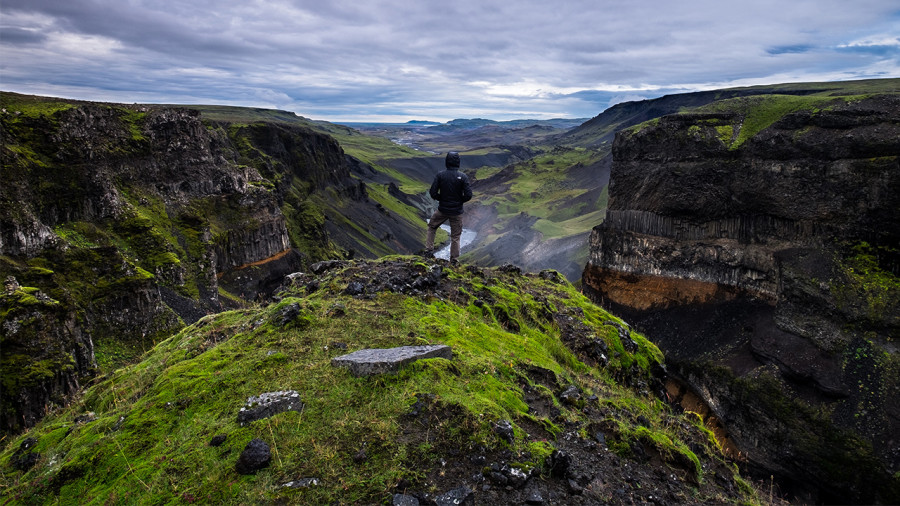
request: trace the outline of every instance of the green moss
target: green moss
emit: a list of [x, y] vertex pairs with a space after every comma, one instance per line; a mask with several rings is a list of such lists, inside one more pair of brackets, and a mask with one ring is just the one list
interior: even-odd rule
[[142, 127], [147, 114], [141, 111], [137, 111], [133, 109], [123, 109], [122, 119], [127, 126], [131, 135], [131, 140], [138, 143], [145, 142], [147, 139], [143, 136]]
[[15, 115], [21, 112], [21, 116], [34, 118], [44, 116], [50, 116], [58, 112], [73, 108], [75, 105], [69, 102], [43, 97], [30, 96], [7, 92], [2, 92], [0, 95], [0, 107], [7, 110], [9, 114]]
[[[667, 421], [660, 401], [637, 400], [633, 391], [615, 384], [616, 369], [594, 369], [583, 364], [562, 344], [552, 319], [543, 318], [545, 308], [582, 308], [584, 324], [600, 331], [611, 316], [591, 304], [572, 287], [533, 278], [519, 280], [498, 272], [488, 273], [493, 282], [452, 271], [484, 297], [492, 297], [520, 327], [511, 333], [472, 305], [386, 293], [369, 300], [340, 296], [345, 282], [325, 280], [317, 292], [287, 294], [280, 304], [210, 315], [147, 351], [142, 361], [110, 374], [88, 390], [79, 402], [46, 420], [31, 433], [40, 440], [41, 462], [25, 474], [7, 467], [14, 441], [0, 455], [7, 494], [24, 502], [70, 502], [143, 501], [157, 503], [193, 500], [228, 504], [280, 501], [312, 503], [377, 502], [401, 479], [422, 480], [419, 468], [433, 464], [449, 447], [464, 452], [483, 446], [500, 450], [508, 445], [493, 433], [493, 423], [504, 418], [514, 422], [515, 440], [509, 449], [524, 456], [515, 465], [539, 468], [556, 447], [550, 439], [528, 435], [519, 424], [536, 422], [552, 435], [562, 431], [554, 421], [530, 414], [520, 385], [533, 383], [526, 372], [534, 368], [549, 370], [564, 384], [578, 384], [609, 402], [622, 416], [622, 437], [644, 438], [674, 460], [688, 454], [678, 432], [665, 428], [681, 426]], [[344, 342], [352, 349], [434, 343], [453, 345], [454, 360], [432, 359], [412, 363], [396, 374], [362, 379], [330, 365], [330, 359], [343, 351], [335, 344]], [[298, 391], [305, 405], [302, 413], [288, 412], [241, 427], [236, 414], [249, 396], [285, 388]], [[274, 449], [272, 465], [254, 476], [237, 476], [232, 464], [249, 439], [261, 437]], [[430, 393], [429, 409], [437, 414], [425, 440], [409, 439], [401, 423], [418, 393]], [[316, 476], [322, 485], [302, 490], [278, 489], [276, 485], [304, 476]], [[283, 326], [281, 312], [289, 304], [301, 305], [300, 318]], [[585, 414], [578, 408], [557, 403], [564, 419], [584, 421]], [[645, 413], [652, 418], [652, 427], [634, 428], [627, 421]], [[228, 436], [223, 446], [213, 448], [206, 443], [217, 433]], [[75, 416], [94, 411], [96, 421], [75, 424]], [[368, 459], [355, 463], [353, 455], [364, 445]], [[640, 351], [649, 361], [657, 358], [649, 344]], [[539, 391], [552, 398], [552, 392], [541, 384]], [[367, 263], [349, 267], [368, 271]], [[51, 455], [65, 456], [51, 463]]]
[[691, 112], [727, 112], [741, 114], [742, 121], [735, 137], [733, 131], [727, 136], [728, 142], [724, 138], [727, 133], [725, 128], [716, 127], [719, 135], [730, 149], [738, 149], [743, 143], [788, 114], [800, 111], [815, 113], [819, 110], [826, 107], [840, 99], [824, 96], [776, 95], [778, 94], [735, 98], [718, 101], [694, 110]]
[[730, 146], [734, 137], [734, 129], [733, 125], [727, 124], [729, 125], [718, 125], [714, 127], [720, 139], [726, 146]]
[[885, 247], [875, 247], [866, 242], [845, 245], [844, 249], [849, 252], [839, 263], [843, 275], [849, 282], [845, 285], [835, 284], [833, 288], [839, 301], [845, 306], [852, 305], [854, 300], [861, 299], [865, 305], [865, 315], [870, 319], [877, 322], [881, 320], [891, 313], [896, 314], [896, 307], [900, 297], [900, 279], [889, 271], [881, 268], [878, 258], [881, 256], [886, 258], [897, 255], [897, 250]]
[[702, 467], [698, 457], [681, 441], [673, 441], [670, 436], [662, 432], [645, 427], [640, 426], [633, 432], [636, 437], [654, 446], [661, 454], [665, 460], [680, 463], [688, 463], [692, 468], [694, 476], [698, 481], [702, 481], [703, 473]]

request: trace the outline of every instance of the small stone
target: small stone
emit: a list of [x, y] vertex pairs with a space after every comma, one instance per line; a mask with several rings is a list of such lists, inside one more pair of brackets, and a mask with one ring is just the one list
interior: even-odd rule
[[13, 454], [9, 460], [11, 466], [22, 471], [27, 471], [34, 466], [41, 454], [28, 451], [39, 442], [34, 438], [28, 437], [21, 442], [18, 449]]
[[568, 489], [570, 494], [574, 495], [578, 495], [582, 494], [584, 489], [580, 486], [578, 482], [572, 479], [568, 479]]
[[509, 467], [504, 469], [505, 474], [509, 481], [509, 485], [516, 489], [522, 489], [531, 477], [532, 468], [525, 471], [517, 467]]
[[315, 486], [319, 484], [319, 478], [302, 478], [300, 479], [291, 481], [286, 483], [281, 486], [283, 488], [309, 488]]
[[504, 440], [511, 444], [514, 442], [514, 430], [512, 425], [510, 421], [506, 420], [501, 420], [496, 424], [494, 428], [494, 432]]
[[209, 446], [216, 447], [220, 446], [226, 441], [227, 437], [226, 435], [216, 435], [210, 440], [209, 445]]
[[514, 274], [521, 274], [523, 269], [513, 264], [505, 264], [498, 268], [498, 269], [503, 272]]
[[239, 474], [252, 474], [268, 466], [271, 460], [271, 451], [269, 445], [260, 439], [256, 438], [248, 443], [236, 462], [236, 469]]
[[27, 471], [33, 467], [41, 455], [35, 452], [29, 452], [23, 454], [16, 452], [10, 459], [10, 465], [14, 468], [23, 471]]
[[18, 451], [23, 452], [27, 450], [36, 445], [38, 441], [32, 437], [28, 437], [20, 443]]
[[289, 390], [285, 391], [268, 392], [248, 398], [246, 405], [240, 409], [237, 419], [238, 423], [242, 426], [248, 423], [273, 416], [281, 412], [290, 411], [302, 412], [304, 405], [296, 391]]
[[344, 294], [352, 296], [359, 295], [364, 293], [365, 287], [361, 282], [357, 281], [351, 281], [348, 285], [344, 291]]
[[474, 492], [466, 486], [462, 486], [449, 491], [436, 498], [436, 502], [437, 506], [456, 506], [470, 504], [474, 504]]
[[280, 327], [284, 327], [290, 323], [299, 316], [301, 312], [301, 308], [299, 304], [295, 302], [287, 305], [280, 310], [278, 314], [278, 323]]
[[564, 451], [556, 449], [552, 453], [548, 461], [550, 469], [552, 475], [561, 477], [566, 475], [572, 463], [572, 457]]
[[419, 500], [413, 496], [408, 495], [404, 494], [394, 494], [392, 501], [392, 506], [419, 506]]
[[572, 405], [577, 405], [581, 398], [581, 394], [577, 386], [573, 385], [569, 385], [558, 397], [567, 404]]
[[527, 497], [525, 501], [527, 505], [528, 504], [543, 504], [544, 500], [543, 496], [539, 490], [534, 489], [529, 492]]
[[540, 278], [559, 284], [564, 282], [564, 278], [560, 274], [560, 273], [554, 270], [542, 270], [539, 274]]
[[14, 276], [8, 276], [5, 281], [4, 285], [6, 290], [9, 295], [21, 288], [19, 284]]
[[336, 260], [329, 260], [315, 263], [310, 266], [311, 271], [318, 275], [330, 270], [343, 266], [345, 264], [343, 262]]
[[488, 474], [488, 479], [494, 484], [502, 487], [507, 485], [509, 481], [507, 477], [503, 473], [495, 471], [491, 471], [489, 475]]

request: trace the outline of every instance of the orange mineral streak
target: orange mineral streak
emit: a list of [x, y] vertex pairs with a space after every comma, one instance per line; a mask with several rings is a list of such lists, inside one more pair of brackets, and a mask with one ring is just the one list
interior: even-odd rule
[[745, 460], [722, 422], [709, 406], [702, 398], [679, 381], [669, 377], [666, 383], [667, 395], [672, 402], [680, 405], [684, 410], [696, 413], [711, 432], [727, 457], [737, 460]]
[[739, 294], [737, 289], [716, 283], [679, 278], [634, 274], [600, 268], [592, 267], [585, 272], [584, 281], [602, 295], [605, 300], [637, 310], [655, 310], [690, 304], [699, 304], [734, 300]]
[[[264, 259], [254, 262], [241, 265], [228, 270], [231, 271], [236, 271], [245, 269], [251, 267], [263, 265], [281, 258], [288, 254], [292, 250], [288, 248], [274, 255]], [[225, 273], [224, 271], [217, 273], [217, 279], [220, 279]]]

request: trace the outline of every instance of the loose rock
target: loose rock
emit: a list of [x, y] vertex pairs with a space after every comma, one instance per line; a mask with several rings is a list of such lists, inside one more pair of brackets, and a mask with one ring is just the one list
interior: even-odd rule
[[511, 444], [514, 442], [514, 430], [512, 425], [510, 421], [506, 420], [501, 420], [496, 424], [494, 428], [494, 432], [504, 440]]
[[241, 426], [254, 421], [270, 417], [276, 414], [287, 411], [293, 411], [302, 412], [304, 405], [300, 400], [300, 395], [295, 391], [291, 390], [289, 391], [280, 391], [264, 393], [258, 396], [251, 396], [248, 400], [246, 406], [242, 407], [238, 415], [238, 421]]
[[392, 501], [392, 506], [419, 506], [420, 503], [418, 499], [413, 496], [408, 495], [404, 494], [394, 494]]
[[435, 499], [437, 506], [457, 506], [461, 505], [474, 504], [474, 492], [470, 489], [468, 487], [462, 486], [449, 491]]
[[239, 457], [236, 464], [236, 469], [239, 474], [252, 474], [259, 470], [268, 466], [271, 460], [271, 451], [269, 445], [260, 439], [256, 438], [249, 442]]

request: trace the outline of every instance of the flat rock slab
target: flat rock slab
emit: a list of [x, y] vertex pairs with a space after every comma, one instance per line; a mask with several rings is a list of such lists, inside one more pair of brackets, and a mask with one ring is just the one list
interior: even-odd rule
[[364, 349], [332, 359], [331, 364], [336, 367], [347, 367], [354, 376], [367, 376], [386, 373], [394, 373], [405, 364], [426, 358], [439, 358], [452, 359], [452, 347], [445, 345], [426, 345], [424, 346], [407, 346], [385, 349]]
[[237, 420], [241, 426], [254, 421], [270, 417], [282, 412], [291, 411], [302, 412], [304, 405], [300, 400], [299, 393], [293, 390], [262, 393], [260, 396], [251, 396], [248, 400], [246, 406], [241, 408], [238, 414]]

